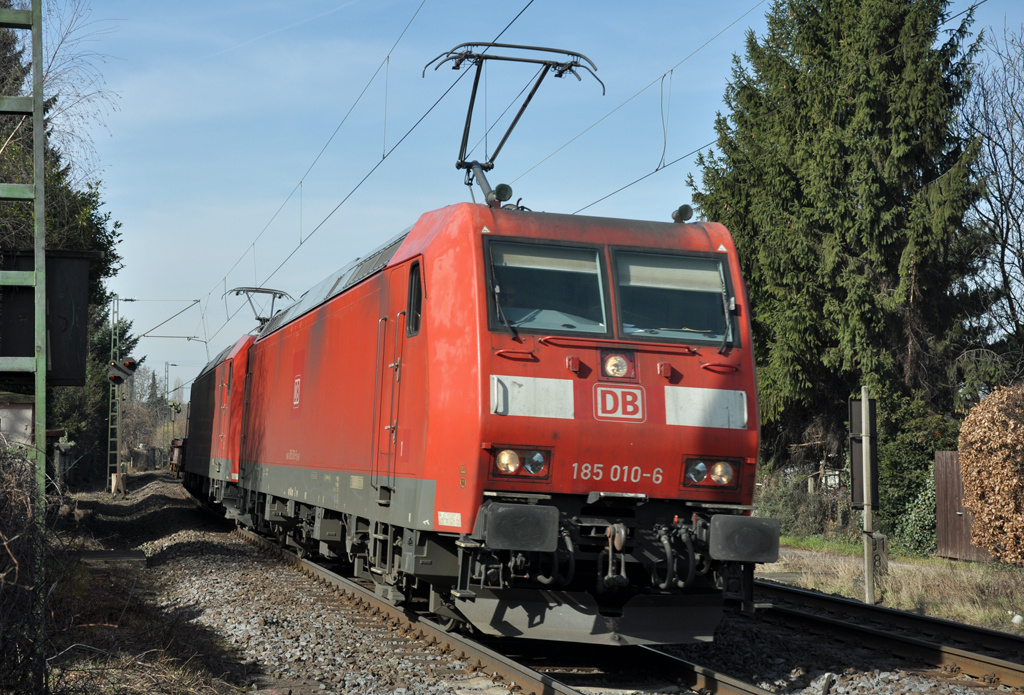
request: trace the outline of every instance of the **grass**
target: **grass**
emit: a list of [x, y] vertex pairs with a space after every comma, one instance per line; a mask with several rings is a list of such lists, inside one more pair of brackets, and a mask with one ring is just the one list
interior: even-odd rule
[[[876, 578], [876, 593], [884, 606], [1024, 636], [1024, 626], [1014, 625], [1011, 620], [1015, 614], [1024, 614], [1024, 569], [998, 563], [968, 563], [936, 558], [900, 558], [894, 561], [890, 558], [889, 573]], [[838, 551], [793, 554], [773, 564], [762, 566], [761, 572], [788, 572], [801, 574], [798, 586], [857, 599], [863, 599], [863, 562], [859, 545], [853, 553], [850, 544], [840, 544]], [[810, 541], [801, 545], [808, 550], [823, 550], [830, 542], [817, 543]]]
[[157, 588], [144, 571], [129, 567], [94, 568], [79, 563], [74, 569], [74, 578], [58, 590], [59, 594], [50, 605], [74, 614], [74, 619], [51, 638], [60, 651], [52, 658], [49, 687], [51, 692], [60, 695], [168, 692], [183, 695], [225, 695], [239, 690], [221, 679], [224, 669], [211, 668], [211, 662], [225, 653], [219, 650], [211, 636], [198, 634], [185, 617], [165, 614], [154, 606]]
[[852, 556], [863, 554], [863, 545], [859, 540], [830, 538], [819, 536], [796, 537], [792, 536], [783, 536], [780, 540], [780, 546]]

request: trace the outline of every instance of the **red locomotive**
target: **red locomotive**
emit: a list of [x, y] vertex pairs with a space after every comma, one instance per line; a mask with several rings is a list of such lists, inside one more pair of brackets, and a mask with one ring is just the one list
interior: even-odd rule
[[[353, 575], [374, 581], [378, 595], [396, 603], [419, 602], [449, 624], [469, 623], [485, 634], [620, 645], [711, 640], [726, 594], [751, 602], [754, 564], [778, 558], [778, 522], [750, 516], [759, 443], [759, 424], [747, 297], [731, 235], [715, 223], [659, 223], [537, 213], [509, 204], [510, 188], [490, 189], [485, 177], [509, 132], [486, 164], [465, 161], [476, 82], [457, 165], [480, 184], [487, 204], [459, 204], [424, 214], [412, 228], [332, 275], [209, 362], [193, 385], [184, 483], [194, 494], [222, 505], [228, 516], [299, 550], [339, 561]], [[542, 70], [509, 133], [547, 72], [560, 76], [593, 66], [584, 56], [563, 51], [564, 61], [487, 54], [489, 48], [552, 51], [495, 44], [463, 44], [440, 59], [481, 68], [485, 58], [538, 63]]]
[[486, 205], [459, 204], [423, 215], [416, 225], [367, 257], [342, 269], [210, 362], [193, 385], [185, 485], [224, 507], [229, 515], [303, 551], [349, 561], [353, 574], [374, 580], [379, 594], [395, 602], [426, 598], [431, 611], [453, 621], [466, 621], [487, 634], [614, 644], [671, 643], [710, 639], [720, 614], [723, 592], [744, 596], [755, 564], [777, 558], [778, 528], [773, 520], [750, 517], [760, 431], [746, 294], [730, 234], [720, 224], [639, 222], [496, 209]]

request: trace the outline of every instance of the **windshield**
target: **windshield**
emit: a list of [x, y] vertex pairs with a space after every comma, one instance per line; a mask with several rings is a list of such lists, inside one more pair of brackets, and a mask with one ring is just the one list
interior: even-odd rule
[[732, 335], [725, 335], [729, 329], [726, 319], [724, 274], [720, 259], [621, 252], [616, 254], [619, 287], [621, 330], [624, 335], [641, 336], [657, 336], [661, 338], [723, 342]]
[[492, 302], [497, 301], [497, 322], [518, 329], [544, 331], [602, 333], [608, 332], [602, 279], [597, 250], [502, 242], [494, 242], [489, 245], [493, 285], [491, 289]]

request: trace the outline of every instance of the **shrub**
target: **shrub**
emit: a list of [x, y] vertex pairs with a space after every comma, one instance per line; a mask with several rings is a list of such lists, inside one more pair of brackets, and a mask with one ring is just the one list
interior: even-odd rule
[[34, 690], [34, 674], [38, 674], [38, 666], [34, 661], [35, 645], [38, 634], [38, 605], [36, 549], [42, 541], [34, 513], [35, 477], [34, 464], [10, 449], [0, 447], [0, 692], [30, 692]]
[[1024, 383], [1007, 388], [998, 388], [970, 411], [962, 426], [959, 441], [959, 457], [964, 487], [964, 506], [973, 514], [972, 541], [976, 546], [986, 548], [997, 558], [1007, 563], [1024, 564]]
[[[53, 646], [51, 639], [66, 630], [75, 618], [75, 606], [61, 598], [59, 587], [75, 571], [66, 537], [54, 527], [78, 518], [72, 511], [73, 500], [63, 497], [59, 489], [51, 490], [47, 497], [45, 526], [39, 523], [35, 463], [27, 459], [20, 448], [0, 446], [0, 693], [64, 692], [53, 679], [44, 687], [45, 664], [38, 657], [45, 657], [44, 650]], [[40, 630], [45, 630], [44, 649], [39, 649]]]
[[925, 479], [917, 496], [907, 507], [895, 524], [894, 543], [901, 551], [913, 555], [926, 555], [934, 553], [937, 545], [936, 532], [936, 490], [933, 470], [931, 475]]
[[[893, 536], [894, 543], [905, 537], [910, 545], [903, 550], [914, 553], [913, 547], [923, 547], [918, 540], [910, 541], [910, 537], [919, 535], [910, 525], [908, 517], [912, 514], [922, 530], [933, 535], [935, 526], [934, 489], [934, 459], [936, 450], [949, 450], [956, 447], [960, 423], [933, 412], [921, 396], [913, 398], [899, 398], [884, 404], [880, 414], [879, 469], [879, 507], [876, 521], [882, 529]], [[929, 493], [932, 499], [930, 508], [927, 502]]]
[[806, 475], [777, 473], [762, 475], [755, 499], [758, 516], [779, 519], [782, 534], [803, 537], [817, 535], [832, 537], [846, 536], [856, 531], [851, 524], [849, 489], [842, 485], [834, 490], [807, 492]]

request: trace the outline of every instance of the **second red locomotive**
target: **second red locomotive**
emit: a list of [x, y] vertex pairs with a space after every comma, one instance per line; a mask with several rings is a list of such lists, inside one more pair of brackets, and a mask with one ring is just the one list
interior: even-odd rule
[[724, 593], [749, 598], [754, 563], [777, 559], [778, 522], [750, 516], [760, 436], [748, 304], [732, 239], [725, 227], [712, 223], [669, 224], [550, 214], [461, 203], [421, 216], [415, 225], [373, 253], [333, 274], [212, 361], [194, 382], [185, 484], [196, 493], [222, 505], [229, 516], [301, 550], [346, 562], [352, 574], [374, 580], [378, 594], [398, 604], [422, 598], [445, 621], [471, 624], [485, 634], [623, 645], [709, 640], [720, 617]]

